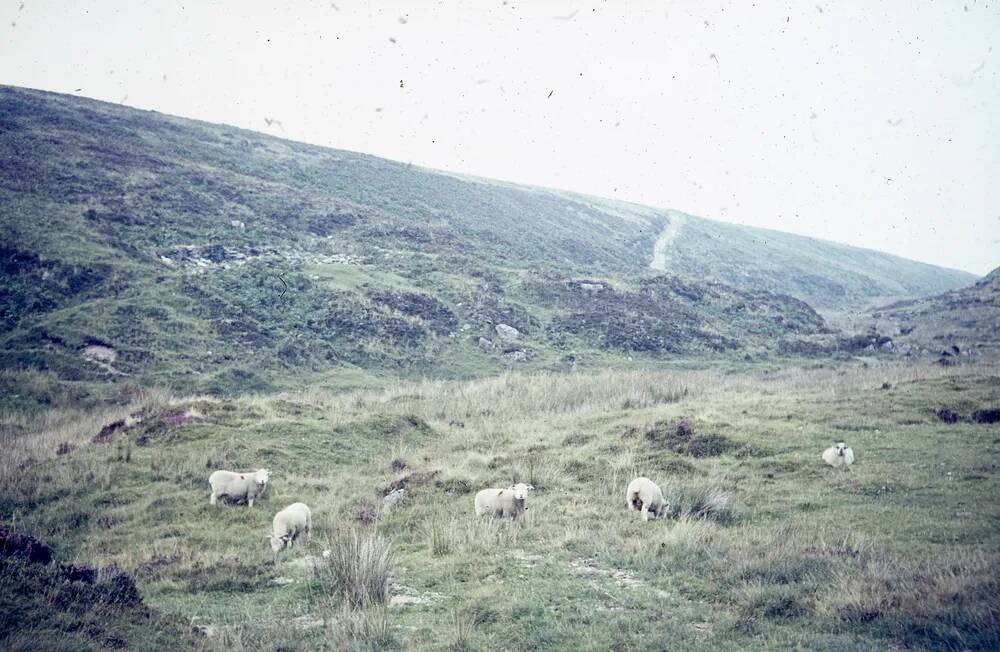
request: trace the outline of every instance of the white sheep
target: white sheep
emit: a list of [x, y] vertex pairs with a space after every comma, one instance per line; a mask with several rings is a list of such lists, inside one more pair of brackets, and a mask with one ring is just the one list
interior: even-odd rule
[[637, 477], [630, 482], [627, 488], [626, 495], [628, 509], [640, 511], [644, 522], [649, 520], [650, 515], [661, 518], [665, 517], [669, 511], [670, 505], [665, 499], [659, 486], [647, 477]]
[[259, 497], [264, 493], [271, 473], [263, 468], [251, 473], [242, 473], [219, 470], [212, 473], [208, 479], [212, 489], [210, 504], [215, 505], [219, 497], [227, 497], [231, 500], [247, 500], [248, 506], [253, 507], [255, 498]]
[[834, 445], [825, 450], [822, 455], [823, 461], [829, 465], [835, 467], [844, 467], [852, 465], [855, 459], [853, 451], [845, 442], [834, 442]]
[[526, 511], [526, 500], [528, 492], [534, 489], [532, 485], [517, 483], [505, 489], [493, 488], [481, 490], [475, 495], [475, 511], [477, 516], [487, 515], [499, 518], [510, 517], [516, 519]]
[[303, 536], [303, 543], [307, 542], [312, 525], [311, 512], [310, 508], [303, 503], [298, 502], [290, 505], [278, 512], [273, 518], [272, 531], [269, 537], [271, 547], [274, 552], [278, 552], [298, 539], [300, 535]]

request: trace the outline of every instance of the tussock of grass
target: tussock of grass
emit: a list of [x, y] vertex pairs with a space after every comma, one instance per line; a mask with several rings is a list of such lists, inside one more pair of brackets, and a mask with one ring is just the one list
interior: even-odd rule
[[369, 606], [362, 609], [350, 609], [346, 607], [340, 610], [336, 618], [334, 628], [334, 640], [337, 644], [335, 649], [350, 650], [367, 650], [398, 649], [399, 645], [395, 635], [387, 609], [383, 606]]
[[702, 519], [709, 520], [722, 524], [728, 524], [734, 522], [736, 518], [732, 492], [712, 483], [688, 483], [670, 482], [662, 487], [664, 495], [670, 506], [670, 513], [672, 518]]
[[390, 581], [393, 572], [394, 558], [388, 541], [372, 531], [363, 532], [353, 528], [340, 531], [325, 544], [324, 548], [331, 551], [327, 565], [320, 571], [319, 580], [331, 583], [333, 589], [341, 596], [345, 603], [353, 607], [364, 607], [372, 605], [383, 605], [388, 602]]

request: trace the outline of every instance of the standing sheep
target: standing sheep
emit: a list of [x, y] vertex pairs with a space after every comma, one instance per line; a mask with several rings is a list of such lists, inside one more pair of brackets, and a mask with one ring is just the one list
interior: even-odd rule
[[835, 467], [846, 467], [854, 464], [854, 454], [852, 448], [848, 447], [845, 442], [834, 442], [833, 446], [825, 450], [822, 455], [823, 461], [829, 465]]
[[492, 488], [479, 491], [475, 497], [475, 511], [477, 516], [487, 515], [498, 518], [509, 517], [516, 519], [526, 511], [526, 500], [528, 491], [533, 490], [533, 485], [518, 483], [506, 489]]
[[219, 497], [227, 497], [231, 500], [246, 500], [249, 507], [253, 506], [255, 498], [260, 497], [265, 491], [270, 474], [269, 470], [259, 469], [252, 473], [240, 473], [221, 470], [213, 472], [208, 479], [212, 489], [210, 504], [215, 505]]
[[303, 535], [303, 542], [307, 542], [312, 525], [311, 510], [306, 504], [300, 502], [291, 504], [277, 513], [273, 519], [272, 532], [269, 538], [272, 550], [277, 553], [298, 539], [299, 535]]
[[659, 486], [646, 477], [637, 477], [630, 482], [627, 488], [626, 495], [627, 504], [630, 510], [641, 512], [643, 522], [648, 521], [651, 513], [655, 517], [664, 518], [669, 511], [669, 504], [665, 499]]

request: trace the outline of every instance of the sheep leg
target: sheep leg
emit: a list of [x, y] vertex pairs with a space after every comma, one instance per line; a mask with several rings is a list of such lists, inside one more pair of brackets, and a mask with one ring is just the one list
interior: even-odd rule
[[641, 511], [642, 517], [643, 522], [648, 522], [649, 518], [649, 503], [644, 503]]
[[248, 505], [249, 507], [253, 507], [254, 502], [254, 498], [253, 497], [248, 495]]
[[212, 491], [210, 498], [210, 505], [216, 505], [217, 503], [217, 495], [214, 490]]

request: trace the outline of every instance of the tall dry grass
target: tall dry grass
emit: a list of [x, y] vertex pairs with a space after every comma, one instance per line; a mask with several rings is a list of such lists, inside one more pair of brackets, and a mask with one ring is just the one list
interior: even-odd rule
[[430, 380], [393, 383], [382, 389], [353, 391], [337, 394], [316, 389], [284, 394], [278, 398], [325, 408], [334, 416], [345, 414], [411, 414], [429, 421], [457, 421], [489, 424], [491, 428], [502, 429], [520, 421], [572, 414], [598, 413], [647, 408], [665, 404], [720, 401], [735, 395], [763, 397], [793, 395], [804, 397], [821, 396], [835, 398], [878, 387], [887, 382], [893, 385], [904, 382], [953, 376], [1000, 374], [1000, 365], [993, 363], [971, 364], [953, 367], [921, 363], [894, 362], [879, 366], [864, 366], [857, 362], [811, 368], [793, 367], [772, 371], [727, 374], [717, 370], [680, 370], [676, 371], [618, 370], [589, 374], [540, 373], [534, 374], [507, 373], [500, 376], [470, 381], [442, 381]]
[[7, 486], [17, 481], [27, 466], [48, 460], [60, 453], [89, 443], [92, 438], [99, 433], [102, 427], [117, 420], [127, 420], [132, 413], [156, 410], [169, 403], [171, 399], [166, 392], [156, 389], [136, 390], [130, 401], [124, 404], [99, 406], [88, 410], [69, 407], [56, 407], [38, 411], [20, 411], [8, 410], [0, 412], [0, 447], [5, 453], [0, 459], [0, 485]]
[[395, 561], [389, 542], [373, 531], [362, 532], [354, 528], [338, 531], [323, 547], [331, 552], [327, 563], [319, 568], [317, 579], [334, 592], [349, 606], [359, 608], [386, 604], [390, 596], [390, 584]]

